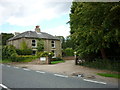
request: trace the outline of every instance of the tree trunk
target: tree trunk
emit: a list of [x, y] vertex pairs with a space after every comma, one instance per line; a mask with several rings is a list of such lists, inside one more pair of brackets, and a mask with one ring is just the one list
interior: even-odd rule
[[107, 59], [107, 58], [104, 48], [102, 48], [100, 49], [101, 53], [103, 59]]

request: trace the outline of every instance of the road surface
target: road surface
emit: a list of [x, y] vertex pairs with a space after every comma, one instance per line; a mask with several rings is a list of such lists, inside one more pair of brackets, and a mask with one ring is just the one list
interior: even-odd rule
[[29, 70], [31, 69], [16, 67], [12, 66], [3, 64], [0, 64], [2, 67], [2, 84], [0, 84], [1, 87], [6, 88], [118, 88], [117, 86], [106, 84], [108, 83], [98, 81], [94, 81], [86, 79], [84, 79], [80, 77], [79, 78], [77, 77], [70, 77], [54, 73], [45, 72], [41, 71]]

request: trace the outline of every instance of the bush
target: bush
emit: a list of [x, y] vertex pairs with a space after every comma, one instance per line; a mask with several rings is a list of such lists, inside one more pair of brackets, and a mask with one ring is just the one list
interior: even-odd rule
[[32, 50], [30, 49], [22, 49], [24, 50], [20, 49], [16, 49], [17, 54], [20, 55], [32, 55]]
[[64, 60], [58, 57], [55, 58], [52, 58], [52, 61], [62, 61]]
[[64, 56], [73, 56], [74, 54], [74, 50], [71, 48], [67, 48], [62, 52], [66, 55]]
[[120, 61], [116, 61], [118, 60], [114, 61], [106, 59], [102, 60], [104, 59], [96, 59], [93, 61], [86, 61], [80, 64], [81, 65], [94, 68], [100, 69], [104, 69], [114, 71], [118, 71], [119, 72], [120, 71], [119, 66], [120, 65]]
[[2, 50], [2, 55], [3, 61], [4, 59], [15, 58], [17, 54], [14, 46], [12, 45], [7, 45], [3, 47]]
[[45, 57], [49, 55], [49, 53], [47, 52], [37, 52], [37, 56], [38, 58], [41, 57]]
[[14, 58], [11, 59], [13, 63], [14, 62], [29, 62], [37, 58], [36, 56], [28, 55], [21, 55], [17, 56], [14, 60]]

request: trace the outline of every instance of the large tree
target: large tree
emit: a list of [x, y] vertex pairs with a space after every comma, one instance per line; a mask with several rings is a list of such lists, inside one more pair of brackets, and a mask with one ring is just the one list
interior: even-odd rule
[[105, 3], [101, 2], [101, 3], [96, 2], [92, 3], [88, 2], [85, 3], [81, 2], [73, 2], [71, 7], [70, 20], [71, 36], [76, 46], [76, 49], [80, 55], [93, 53], [97, 53], [99, 50], [101, 53], [102, 58], [107, 58], [106, 55], [105, 50], [106, 48], [110, 48], [111, 43], [114, 43], [118, 45], [119, 48], [120, 44], [120, 37], [119, 39], [120, 33], [120, 3]]
[[6, 45], [7, 40], [15, 35], [11, 33], [1, 33], [2, 37], [2, 45]]

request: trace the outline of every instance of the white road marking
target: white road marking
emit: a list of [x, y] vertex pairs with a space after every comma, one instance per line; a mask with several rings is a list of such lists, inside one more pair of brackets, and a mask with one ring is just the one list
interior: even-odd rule
[[4, 86], [6, 85], [0, 84], [0, 86], [6, 89], [8, 89], [8, 87]]
[[63, 77], [67, 78], [68, 76], [57, 74], [53, 74], [56, 76]]
[[19, 67], [15, 67], [13, 68], [19, 69]]
[[12, 67], [10, 65], [6, 65], [8, 67]]
[[103, 84], [107, 84], [108, 83], [96, 81], [86, 79], [82, 79], [85, 81], [97, 83]]
[[0, 64], [3, 66], [4, 66], [4, 64]]
[[30, 71], [30, 69], [25, 69], [25, 68], [22, 70]]
[[41, 73], [46, 73], [41, 71], [36, 71], [36, 72]]

